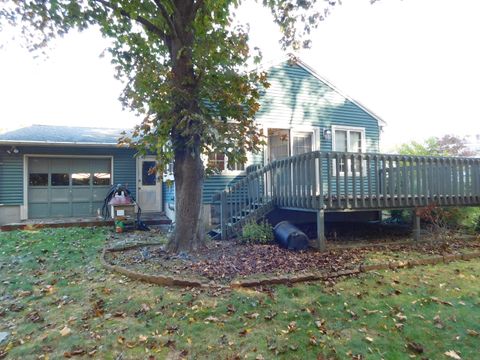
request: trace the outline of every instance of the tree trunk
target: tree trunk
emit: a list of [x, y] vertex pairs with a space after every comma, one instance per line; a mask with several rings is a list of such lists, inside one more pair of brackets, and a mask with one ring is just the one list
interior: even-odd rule
[[198, 146], [198, 151], [191, 152], [186, 149], [177, 149], [175, 152], [174, 173], [175, 179], [175, 215], [176, 221], [175, 232], [168, 245], [168, 250], [174, 252], [191, 252], [196, 250], [204, 245], [204, 234], [202, 230], [202, 220], [201, 216], [204, 173], [203, 163], [200, 157], [200, 151]]

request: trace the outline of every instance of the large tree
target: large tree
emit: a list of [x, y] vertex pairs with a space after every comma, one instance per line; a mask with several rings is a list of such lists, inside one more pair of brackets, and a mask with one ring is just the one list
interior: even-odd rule
[[[234, 24], [234, 11], [243, 2], [238, 0], [0, 0], [3, 6], [0, 10], [0, 19], [21, 28], [32, 50], [44, 47], [51, 39], [65, 34], [73, 29], [82, 30], [91, 26], [97, 27], [104, 36], [113, 40], [109, 49], [119, 77], [126, 83], [121, 99], [124, 105], [143, 115], [144, 120], [123, 141], [137, 148], [140, 155], [152, 152], [158, 155], [160, 167], [173, 161], [176, 193], [176, 232], [168, 245], [171, 251], [191, 251], [202, 245], [203, 235], [200, 225], [203, 181], [205, 173], [202, 155], [217, 152], [226, 153], [230, 163], [246, 161], [246, 152], [259, 150], [262, 135], [255, 126], [254, 115], [259, 107], [258, 101], [261, 87], [268, 86], [264, 73], [246, 70], [246, 65], [252, 56], [260, 60], [248, 47], [248, 27]], [[256, 5], [270, 7], [275, 22], [279, 24], [283, 37], [281, 41], [284, 48], [297, 48], [309, 45], [305, 35], [328, 15], [329, 9], [336, 4], [337, 0], [259, 0]]]

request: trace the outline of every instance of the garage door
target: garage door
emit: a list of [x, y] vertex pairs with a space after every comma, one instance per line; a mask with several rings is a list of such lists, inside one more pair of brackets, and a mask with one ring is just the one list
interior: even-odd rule
[[28, 160], [28, 218], [70, 217], [93, 216], [97, 214], [97, 209], [101, 208], [105, 197], [111, 185], [111, 158], [53, 158], [31, 157]]

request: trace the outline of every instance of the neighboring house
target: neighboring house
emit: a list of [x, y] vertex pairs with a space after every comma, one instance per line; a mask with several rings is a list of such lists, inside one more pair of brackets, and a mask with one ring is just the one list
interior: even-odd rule
[[[163, 183], [147, 172], [154, 163], [154, 158], [135, 159], [135, 150], [118, 147], [117, 142], [121, 129], [109, 129], [35, 125], [0, 135], [0, 224], [29, 218], [94, 216], [102, 205], [105, 194], [112, 184], [127, 184], [138, 200], [143, 211], [165, 211], [168, 217], [174, 218], [174, 192], [171, 183]], [[218, 169], [219, 173], [208, 177], [205, 182], [203, 200], [208, 222], [212, 213], [214, 195], [245, 176], [247, 167], [254, 164], [263, 165], [271, 161], [315, 150], [328, 151], [378, 153], [380, 130], [384, 123], [380, 118], [360, 104], [342, 93], [300, 60], [283, 62], [267, 69], [270, 86], [262, 95], [260, 109], [256, 116], [256, 121], [266, 136], [267, 144], [261, 153], [249, 156], [249, 163], [228, 168], [225, 154], [216, 154], [207, 161]], [[345, 164], [340, 164], [340, 172]]]

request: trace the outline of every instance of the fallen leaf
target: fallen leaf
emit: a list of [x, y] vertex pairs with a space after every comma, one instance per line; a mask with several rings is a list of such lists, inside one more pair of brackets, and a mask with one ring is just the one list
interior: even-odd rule
[[60, 331], [61, 336], [66, 336], [71, 334], [71, 329], [66, 326], [61, 330]]
[[408, 342], [407, 345], [408, 349], [412, 350], [414, 352], [419, 354], [424, 352], [424, 349], [422, 345], [418, 343], [414, 342]]
[[468, 329], [466, 331], [468, 335], [476, 337], [474, 336], [480, 336], [480, 333], [474, 330]]
[[444, 353], [445, 356], [446, 354], [446, 356], [456, 360], [461, 360], [461, 357], [453, 350], [451, 350]]

